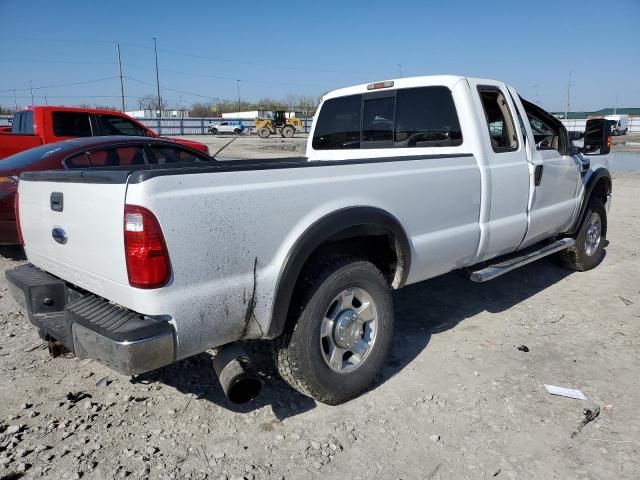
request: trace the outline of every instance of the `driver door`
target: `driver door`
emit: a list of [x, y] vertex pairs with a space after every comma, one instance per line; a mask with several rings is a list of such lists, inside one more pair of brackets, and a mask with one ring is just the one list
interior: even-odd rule
[[533, 169], [533, 178], [534, 182], [529, 212], [529, 224], [525, 238], [520, 249], [568, 229], [578, 206], [578, 192], [581, 180], [579, 160], [566, 153], [570, 144], [566, 130], [560, 121], [536, 105], [515, 97], [525, 114], [524, 125], [527, 134], [530, 159]]

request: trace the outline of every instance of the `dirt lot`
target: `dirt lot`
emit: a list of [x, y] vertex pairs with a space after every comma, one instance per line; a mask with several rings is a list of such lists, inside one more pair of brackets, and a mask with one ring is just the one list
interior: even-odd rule
[[[434, 480], [439, 479], [640, 479], [640, 248], [640, 173], [615, 173], [607, 255], [602, 265], [589, 273], [570, 273], [549, 260], [530, 265], [487, 284], [473, 285], [456, 272], [402, 290], [394, 295], [397, 329], [392, 352], [378, 385], [365, 395], [342, 406], [328, 407], [295, 393], [274, 376], [263, 348], [255, 351], [266, 381], [265, 393], [256, 402], [237, 409], [227, 404], [213, 374], [209, 352], [138, 378], [124, 377], [93, 361], [70, 358], [52, 359], [8, 292], [4, 274], [0, 280], [0, 478], [99, 479], [125, 478], [218, 479], [301, 479], [318, 478]], [[584, 401], [550, 396], [543, 384], [580, 388], [588, 399]], [[4, 270], [20, 264], [20, 251], [6, 248], [1, 251], [0, 268]], [[600, 415], [571, 438], [584, 416], [583, 409], [600, 407]], [[517, 349], [526, 344], [528, 353]]]
[[272, 158], [296, 156], [304, 156], [306, 144], [308, 137], [306, 134], [297, 134], [291, 139], [286, 139], [279, 136], [271, 136], [266, 139], [262, 139], [255, 135], [194, 135], [179, 137], [204, 143], [208, 146], [211, 154], [215, 154], [220, 148], [224, 147], [227, 143], [232, 142], [221, 151], [217, 158], [229, 160], [252, 158]]

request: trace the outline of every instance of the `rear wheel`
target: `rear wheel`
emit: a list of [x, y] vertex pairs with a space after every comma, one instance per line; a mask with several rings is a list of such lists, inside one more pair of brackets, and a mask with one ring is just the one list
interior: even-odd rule
[[307, 268], [294, 299], [285, 333], [275, 341], [275, 356], [279, 373], [293, 388], [321, 402], [334, 405], [345, 402], [368, 389], [382, 369], [390, 346], [393, 328], [393, 311], [390, 289], [381, 272], [370, 262], [348, 257], [328, 257]]
[[236, 129], [233, 130], [233, 134], [235, 135], [239, 135], [240, 134], [240, 130], [236, 128]]
[[292, 126], [286, 125], [282, 130], [282, 136], [286, 138], [291, 138], [294, 136], [295, 130]]
[[257, 133], [260, 138], [267, 138], [269, 137], [271, 132], [270, 131], [268, 128], [264, 127], [258, 129]]
[[210, 128], [212, 129], [209, 129], [209, 133], [214, 135], [218, 134], [218, 130], [214, 128]]
[[579, 271], [585, 271], [594, 268], [601, 262], [604, 257], [604, 246], [606, 241], [607, 223], [606, 210], [601, 200], [597, 198], [593, 198], [589, 202], [586, 214], [573, 246], [561, 252], [560, 255], [561, 262], [567, 267]]

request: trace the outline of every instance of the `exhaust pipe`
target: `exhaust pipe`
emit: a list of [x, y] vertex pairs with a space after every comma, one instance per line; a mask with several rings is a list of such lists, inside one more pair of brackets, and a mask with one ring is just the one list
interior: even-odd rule
[[213, 367], [225, 394], [228, 400], [236, 404], [241, 404], [246, 403], [254, 399], [261, 393], [262, 387], [262, 382], [257, 375], [245, 350], [238, 343], [231, 343], [218, 348], [213, 361]]

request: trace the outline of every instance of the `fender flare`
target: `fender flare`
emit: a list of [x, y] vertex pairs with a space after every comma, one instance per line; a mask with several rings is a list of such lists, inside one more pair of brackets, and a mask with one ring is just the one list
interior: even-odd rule
[[322, 243], [339, 232], [355, 227], [372, 227], [381, 228], [389, 232], [394, 239], [397, 259], [400, 276], [394, 281], [396, 288], [402, 287], [405, 283], [408, 276], [411, 262], [411, 246], [407, 235], [398, 219], [391, 214], [378, 207], [349, 207], [335, 211], [319, 219], [304, 231], [288, 252], [278, 278], [276, 285], [270, 322], [266, 338], [275, 338], [283, 332], [287, 318], [290, 304], [297, 281], [304, 265], [311, 256]]
[[567, 235], [572, 236], [576, 234], [580, 228], [587, 210], [589, 201], [596, 186], [601, 182], [605, 183], [607, 195], [610, 195], [612, 191], [612, 179], [609, 170], [605, 168], [598, 168], [590, 177], [585, 186], [584, 192], [578, 214], [574, 223], [566, 233]]

